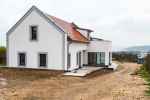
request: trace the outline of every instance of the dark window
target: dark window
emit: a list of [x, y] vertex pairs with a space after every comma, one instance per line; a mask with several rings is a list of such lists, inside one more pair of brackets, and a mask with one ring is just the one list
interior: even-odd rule
[[68, 68], [70, 68], [70, 67], [71, 61], [70, 63], [71, 59], [71, 55], [72, 54], [68, 53]]
[[30, 32], [31, 35], [31, 40], [37, 40], [37, 35], [38, 27], [36, 26], [31, 26], [30, 29], [31, 34]]
[[76, 54], [77, 66], [78, 64], [80, 68], [81, 66], [81, 52], [77, 52]]
[[46, 67], [47, 65], [47, 54], [39, 54], [39, 66]]
[[111, 65], [111, 62], [112, 54], [113, 53], [109, 52], [109, 65]]
[[77, 64], [76, 62], [77, 66], [79, 63], [79, 59], [78, 61], [79, 55], [78, 51], [76, 54], [76, 60]]
[[19, 66], [25, 66], [26, 64], [26, 54], [24, 53], [19, 53], [18, 57], [19, 55]]
[[88, 64], [91, 65], [104, 65], [105, 63], [105, 52], [88, 52]]
[[88, 64], [91, 65], [96, 65], [96, 53], [92, 52], [88, 52]]

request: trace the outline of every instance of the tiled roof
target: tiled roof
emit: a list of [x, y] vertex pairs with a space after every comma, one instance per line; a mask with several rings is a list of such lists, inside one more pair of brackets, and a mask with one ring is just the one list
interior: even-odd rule
[[53, 16], [49, 15], [47, 15], [48, 17], [49, 18], [59, 27], [64, 31], [68, 33], [69, 38], [73, 41], [87, 43], [89, 42], [89, 39], [84, 36], [78, 31], [76, 30], [76, 26], [72, 23], [70, 23], [68, 22]]

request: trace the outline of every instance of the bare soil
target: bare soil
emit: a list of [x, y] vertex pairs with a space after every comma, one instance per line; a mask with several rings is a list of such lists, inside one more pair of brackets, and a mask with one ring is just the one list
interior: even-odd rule
[[136, 70], [140, 68], [140, 65], [133, 63], [119, 63], [120, 65], [117, 71], [114, 71], [105, 69], [94, 72], [89, 75], [85, 77], [78, 77], [64, 76], [63, 77], [62, 72], [46, 71], [42, 71], [38, 70], [39, 71], [31, 70], [23, 70], [13, 69], [1, 68], [0, 71], [0, 100], [150, 100], [150, 98], [146, 96], [144, 91], [147, 89], [144, 80], [137, 75], [134, 74]]

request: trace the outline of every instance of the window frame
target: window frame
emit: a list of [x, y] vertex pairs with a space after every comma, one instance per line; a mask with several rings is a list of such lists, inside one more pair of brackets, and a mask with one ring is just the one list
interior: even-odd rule
[[[17, 56], [17, 60], [18, 66], [23, 66], [24, 68], [27, 64], [27, 56], [26, 52], [18, 52]], [[20, 54], [25, 54], [25, 62], [24, 63], [26, 64], [22, 65], [20, 63]]]
[[68, 53], [67, 60], [67, 65], [68, 67], [66, 68], [70, 68], [71, 64], [71, 53]]
[[111, 63], [112, 59], [112, 52], [109, 52], [109, 65], [111, 65], [112, 61]]
[[[39, 52], [38, 55], [38, 64], [39, 68], [48, 68], [48, 53], [46, 52]], [[40, 66], [40, 54], [46, 54], [46, 66]]]
[[[106, 56], [105, 52], [88, 52], [88, 64], [91, 65], [95, 65], [93, 66], [97, 65], [95, 66], [104, 65], [105, 65], [106, 57]], [[97, 63], [97, 59], [99, 55], [99, 64]], [[103, 57], [103, 58], [102, 59], [102, 57]]]
[[[30, 37], [30, 41], [38, 41], [38, 37], [39, 27], [38, 25], [30, 25], [29, 28]], [[32, 31], [32, 27], [37, 27], [36, 34], [36, 39], [32, 39], [32, 34], [33, 36]]]
[[78, 67], [79, 63], [79, 52], [77, 52], [76, 55], [76, 64]]

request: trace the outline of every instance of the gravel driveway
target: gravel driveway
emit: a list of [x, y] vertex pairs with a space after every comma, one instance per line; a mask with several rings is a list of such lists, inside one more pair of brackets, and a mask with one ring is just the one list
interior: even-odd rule
[[1, 100], [150, 100], [150, 98], [145, 96], [144, 97], [144, 92], [146, 89], [146, 85], [144, 85], [144, 80], [139, 77], [140, 76], [134, 75], [130, 75], [140, 66], [134, 63], [120, 63], [121, 67], [116, 71], [115, 72], [107, 70], [98, 71], [91, 74], [86, 77], [78, 77], [62, 76], [62, 75], [55, 77], [50, 77], [42, 79], [42, 78], [37, 80], [27, 81], [17, 79], [10, 81], [8, 80], [7, 86], [0, 89], [0, 97], [4, 99], [0, 99]]

